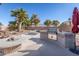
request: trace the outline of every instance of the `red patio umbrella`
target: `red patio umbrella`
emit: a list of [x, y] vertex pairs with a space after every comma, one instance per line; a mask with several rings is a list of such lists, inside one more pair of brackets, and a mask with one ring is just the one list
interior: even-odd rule
[[74, 33], [78, 33], [79, 31], [78, 27], [79, 23], [79, 16], [77, 7], [75, 7], [73, 11], [72, 20], [73, 27], [72, 28], [72, 32]]

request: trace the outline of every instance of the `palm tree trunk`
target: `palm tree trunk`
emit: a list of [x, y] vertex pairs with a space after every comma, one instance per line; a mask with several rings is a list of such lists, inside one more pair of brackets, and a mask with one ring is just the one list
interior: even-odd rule
[[18, 25], [18, 32], [22, 31], [21, 30], [21, 27], [22, 23], [21, 21]]
[[37, 23], [36, 22], [35, 27], [38, 27], [39, 25], [39, 23]]

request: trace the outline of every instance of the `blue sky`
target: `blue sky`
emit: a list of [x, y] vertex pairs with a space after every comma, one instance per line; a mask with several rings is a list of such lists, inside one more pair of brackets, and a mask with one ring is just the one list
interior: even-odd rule
[[72, 14], [74, 7], [78, 7], [79, 9], [79, 4], [75, 3], [77, 4], [67, 4], [69, 3], [63, 4], [65, 3], [61, 4], [63, 3], [59, 4], [60, 3], [56, 4], [58, 3], [24, 3], [26, 4], [22, 3], [24, 4], [20, 3], [5, 3], [7, 4], [3, 3], [4, 4], [0, 5], [0, 22], [1, 22], [5, 25], [7, 25], [9, 21], [12, 21], [16, 19], [13, 17], [11, 17], [11, 10], [17, 9], [18, 8], [22, 8], [27, 11], [27, 12], [30, 18], [32, 15], [33, 14], [37, 14], [41, 22], [42, 25], [43, 23], [46, 19], [57, 20], [59, 20], [61, 22], [68, 20], [68, 18], [72, 17]]

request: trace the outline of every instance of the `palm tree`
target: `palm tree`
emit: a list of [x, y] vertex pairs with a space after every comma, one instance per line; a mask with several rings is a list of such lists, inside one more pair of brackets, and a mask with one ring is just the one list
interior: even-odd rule
[[12, 30], [16, 30], [17, 29], [16, 22], [17, 21], [10, 21], [8, 27], [9, 25], [8, 29], [11, 31]]
[[34, 25], [37, 26], [39, 25], [40, 21], [38, 18], [35, 18], [33, 21]]
[[16, 17], [16, 21], [18, 29], [18, 31], [21, 31], [22, 25], [23, 22], [28, 19], [28, 14], [26, 12], [26, 10], [25, 12], [22, 8], [20, 9], [12, 10], [11, 12], [11, 16]]
[[52, 24], [51, 20], [47, 19], [44, 23], [46, 26], [50, 26]]
[[37, 15], [36, 14], [32, 14], [31, 19], [30, 17], [31, 22], [31, 25], [34, 24], [34, 19], [38, 18], [37, 17]]
[[68, 20], [70, 24], [70, 27], [72, 25], [71, 22], [71, 18], [68, 18]]
[[22, 24], [22, 27], [25, 28], [26, 28], [27, 25], [27, 27], [31, 26], [31, 20], [29, 19], [25, 20], [24, 20]]
[[27, 22], [27, 26], [31, 26], [31, 20], [28, 19]]
[[3, 25], [0, 21], [0, 31], [1, 29], [2, 24]]
[[64, 28], [66, 25], [64, 22], [62, 23], [58, 26], [59, 31], [62, 32]]
[[71, 28], [69, 21], [64, 21], [66, 22], [62, 22], [58, 27], [60, 32], [61, 31], [70, 32], [71, 30], [70, 26]]
[[56, 27], [61, 23], [57, 20], [53, 20], [52, 23], [52, 25], [56, 26]]

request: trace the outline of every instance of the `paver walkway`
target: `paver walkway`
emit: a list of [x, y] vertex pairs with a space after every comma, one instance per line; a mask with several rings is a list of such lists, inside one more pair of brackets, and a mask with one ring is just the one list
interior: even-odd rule
[[47, 41], [44, 41], [40, 40], [40, 34], [39, 33], [35, 35], [29, 34], [24, 35], [23, 39], [24, 37], [24, 40], [22, 46], [22, 47], [19, 51], [9, 54], [6, 55], [15, 56], [75, 56], [77, 55], [71, 52], [67, 49], [59, 47], [55, 42], [51, 43]]

